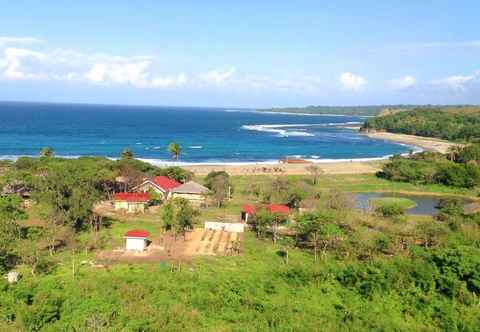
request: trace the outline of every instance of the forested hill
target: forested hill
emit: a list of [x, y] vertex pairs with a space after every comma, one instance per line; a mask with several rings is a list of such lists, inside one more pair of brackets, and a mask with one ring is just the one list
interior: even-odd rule
[[480, 141], [480, 107], [472, 107], [430, 108], [416, 108], [412, 110], [400, 112], [394, 112], [369, 119], [365, 122], [363, 127], [366, 129], [383, 130], [394, 133], [399, 133], [438, 138], [457, 141]]

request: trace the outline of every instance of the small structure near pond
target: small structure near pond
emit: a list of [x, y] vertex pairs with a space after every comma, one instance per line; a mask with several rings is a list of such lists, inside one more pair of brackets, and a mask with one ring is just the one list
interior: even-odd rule
[[145, 250], [148, 244], [148, 238], [151, 234], [147, 231], [143, 230], [131, 230], [126, 233], [124, 237], [126, 241], [125, 244], [125, 249], [128, 250], [135, 251], [139, 251], [141, 252]]

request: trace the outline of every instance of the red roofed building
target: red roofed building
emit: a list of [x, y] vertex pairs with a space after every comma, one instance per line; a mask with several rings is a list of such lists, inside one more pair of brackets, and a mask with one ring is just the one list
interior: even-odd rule
[[153, 191], [159, 194], [163, 199], [167, 199], [171, 191], [178, 187], [182, 185], [176, 181], [165, 176], [157, 176], [153, 178], [145, 180], [139, 185], [134, 188], [133, 187], [134, 191], [141, 192], [146, 192]]
[[125, 246], [126, 250], [142, 251], [144, 251], [148, 243], [148, 236], [149, 238], [150, 234], [148, 231], [136, 229], [137, 230], [131, 230], [126, 233], [124, 237], [126, 241], [126, 242]]
[[144, 213], [146, 206], [150, 200], [150, 193], [141, 193], [125, 192], [120, 193], [116, 193], [113, 198], [115, 210], [120, 210], [124, 211], [128, 213]]
[[[290, 210], [288, 206], [284, 205], [276, 204], [267, 204], [269, 205], [265, 205], [261, 206], [268, 211], [273, 214], [282, 214], [287, 216], [290, 214]], [[256, 206], [250, 204], [246, 204], [242, 206], [241, 216], [241, 220], [247, 222], [248, 222], [250, 216], [251, 216], [255, 215], [257, 210]]]

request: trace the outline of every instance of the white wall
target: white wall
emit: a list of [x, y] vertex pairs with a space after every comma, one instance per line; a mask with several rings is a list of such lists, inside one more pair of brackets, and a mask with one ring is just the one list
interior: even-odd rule
[[244, 230], [245, 224], [241, 223], [231, 223], [211, 222], [205, 222], [204, 228], [206, 229], [215, 230], [223, 230], [229, 232], [233, 232], [240, 233], [244, 232]]
[[142, 238], [136, 238], [126, 237], [126, 249], [129, 250], [144, 251], [144, 250], [146, 246], [146, 240]]

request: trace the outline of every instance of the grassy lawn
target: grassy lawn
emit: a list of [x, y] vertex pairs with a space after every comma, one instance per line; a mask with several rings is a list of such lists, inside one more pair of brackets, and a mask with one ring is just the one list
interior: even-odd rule
[[[395, 192], [412, 192], [419, 193], [440, 194], [459, 195], [473, 197], [478, 197], [478, 192], [474, 189], [467, 189], [443, 186], [444, 185], [416, 185], [408, 183], [390, 181], [376, 177], [374, 174], [354, 174], [350, 175], [324, 175], [320, 177], [318, 183], [315, 188], [318, 191], [327, 191], [333, 189], [346, 192], [368, 192], [372, 191]], [[271, 176], [261, 175], [255, 176], [237, 176], [231, 177], [235, 186], [235, 192], [238, 197], [239, 192], [243, 191], [253, 183], [266, 183]], [[310, 182], [310, 176], [291, 175], [286, 177], [293, 181], [304, 180]]]

